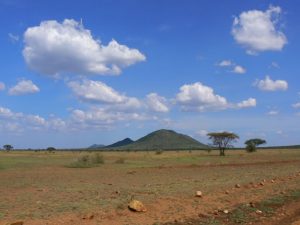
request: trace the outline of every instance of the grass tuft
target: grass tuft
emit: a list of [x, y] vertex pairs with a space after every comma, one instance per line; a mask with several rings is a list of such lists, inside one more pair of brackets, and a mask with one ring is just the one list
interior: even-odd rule
[[73, 162], [71, 164], [67, 165], [67, 167], [72, 168], [89, 168], [94, 167], [100, 164], [104, 164], [104, 159], [103, 155], [97, 153], [91, 156], [89, 155], [83, 155], [79, 157]]

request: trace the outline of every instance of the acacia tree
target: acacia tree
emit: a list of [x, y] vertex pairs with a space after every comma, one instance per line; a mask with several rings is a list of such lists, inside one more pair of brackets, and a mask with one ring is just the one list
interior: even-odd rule
[[13, 149], [13, 146], [9, 144], [5, 144], [4, 146], [3, 144], [3, 149], [7, 151], [9, 151]]
[[250, 152], [254, 152], [256, 151], [256, 147], [263, 144], [266, 144], [266, 141], [263, 139], [256, 138], [254, 139], [250, 139], [246, 141], [245, 142], [246, 147], [246, 151]]
[[236, 141], [239, 137], [237, 134], [228, 132], [211, 132], [213, 133], [208, 133], [207, 136], [209, 136], [209, 139], [212, 140], [212, 145], [213, 145], [219, 148], [220, 154], [220, 156], [225, 156], [225, 150], [233, 145], [231, 144]]

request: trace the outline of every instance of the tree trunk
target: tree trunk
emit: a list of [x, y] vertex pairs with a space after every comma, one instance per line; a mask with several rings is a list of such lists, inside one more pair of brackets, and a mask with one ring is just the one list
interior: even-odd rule
[[222, 148], [220, 150], [220, 156], [225, 156], [225, 150], [226, 149]]

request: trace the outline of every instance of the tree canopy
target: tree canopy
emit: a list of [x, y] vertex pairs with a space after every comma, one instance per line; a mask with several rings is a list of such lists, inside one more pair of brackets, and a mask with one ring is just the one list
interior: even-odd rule
[[9, 144], [4, 144], [6, 145], [3, 145], [4, 150], [9, 151], [13, 149], [13, 146]]
[[209, 136], [209, 139], [212, 140], [212, 144], [217, 147], [219, 148], [220, 152], [220, 156], [225, 156], [225, 150], [233, 145], [231, 144], [236, 141], [239, 137], [237, 134], [229, 132], [211, 132], [213, 133], [208, 133], [207, 136]]
[[250, 152], [254, 152], [256, 151], [256, 147], [263, 144], [266, 144], [266, 141], [264, 139], [254, 138], [255, 139], [250, 139], [246, 141], [245, 142], [246, 147], [246, 151]]

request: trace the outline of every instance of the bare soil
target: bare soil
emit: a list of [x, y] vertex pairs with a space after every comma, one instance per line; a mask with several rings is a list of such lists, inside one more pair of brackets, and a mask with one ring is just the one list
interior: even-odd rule
[[[137, 153], [120, 153], [104, 155], [107, 160], [105, 164], [94, 168], [68, 168], [64, 166], [75, 158], [71, 153], [49, 156], [31, 154], [32, 163], [13, 166], [0, 170], [0, 225], [4, 225], [19, 221], [23, 221], [25, 225], [42, 225], [111, 224], [115, 225], [172, 224], [185, 224], [185, 220], [192, 224], [198, 224], [205, 219], [222, 216], [224, 210], [231, 212], [239, 205], [254, 202], [259, 202], [274, 196], [283, 195], [293, 190], [299, 190], [300, 184], [300, 151], [285, 150], [286, 152], [273, 151], [250, 154], [242, 152], [231, 152], [225, 157], [194, 153], [163, 153], [162, 157], [151, 153], [147, 154]], [[255, 224], [270, 225], [296, 225], [300, 215], [300, 202], [291, 202], [279, 208], [273, 216], [256, 215], [260, 221]], [[130, 199], [142, 200], [148, 212], [138, 213], [128, 210], [127, 206]], [[15, 161], [21, 156], [27, 159], [27, 155], [12, 153], [8, 155], [0, 155], [0, 159], [12, 157]], [[125, 164], [118, 164], [114, 163], [120, 156], [125, 157]], [[195, 192], [199, 190], [203, 192], [203, 198], [195, 198]], [[235, 184], [241, 185], [238, 189]], [[38, 160], [43, 159], [43, 164]]]

